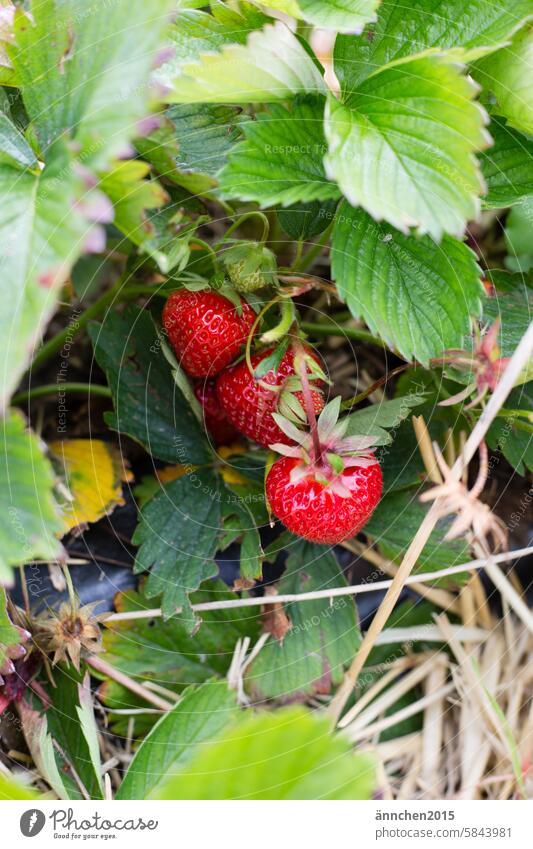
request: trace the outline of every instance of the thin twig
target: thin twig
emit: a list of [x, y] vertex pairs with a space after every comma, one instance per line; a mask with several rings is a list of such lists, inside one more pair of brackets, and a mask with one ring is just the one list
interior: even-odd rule
[[[354, 595], [388, 589], [392, 586], [394, 580], [385, 580], [372, 583], [354, 585], [345, 587], [333, 587], [328, 589], [304, 593], [288, 594], [283, 594], [275, 596], [262, 596], [234, 599], [217, 602], [207, 602], [191, 605], [192, 611], [199, 612], [213, 610], [261, 606], [268, 604], [301, 602], [343, 596]], [[415, 585], [420, 582], [433, 581], [445, 577], [475, 569], [485, 568], [486, 562], [486, 557], [431, 572], [409, 576], [405, 582], [406, 585]], [[156, 618], [162, 615], [161, 607], [110, 614], [104, 621], [106, 627], [115, 622], [126, 621], [148, 618]], [[533, 546], [528, 547], [498, 554], [492, 557], [495, 562], [504, 562], [533, 554]]]
[[485, 570], [490, 579], [494, 585], [499, 591], [502, 597], [531, 632], [533, 634], [533, 616], [528, 606], [523, 600], [504, 573], [500, 570], [493, 557], [488, 555]]
[[[392, 628], [383, 630], [376, 640], [375, 645], [385, 645], [405, 643], [411, 643], [419, 641], [428, 642], [443, 642], [442, 637], [442, 633], [435, 625], [419, 625], [400, 628]], [[451, 626], [456, 638], [463, 642], [482, 642], [486, 639], [490, 632], [486, 629], [458, 625]]]
[[357, 701], [341, 719], [339, 727], [353, 730], [365, 727], [390, 708], [403, 696], [415, 688], [420, 682], [424, 680], [434, 667], [436, 662], [441, 662], [441, 653], [430, 652], [424, 655], [417, 655], [421, 662], [406, 674], [398, 675], [399, 679], [397, 683], [389, 687], [379, 696], [371, 702], [365, 710], [361, 712]]
[[429, 480], [436, 484], [442, 484], [442, 477], [440, 473], [433, 449], [430, 435], [428, 431], [426, 423], [423, 416], [412, 416], [412, 422], [419, 449], [427, 474]]
[[104, 797], [107, 802], [113, 800], [113, 794], [110, 776], [107, 772], [104, 777]]
[[101, 658], [94, 655], [91, 655], [86, 662], [94, 669], [122, 685], [146, 701], [165, 711], [170, 710], [174, 707], [174, 704], [161, 698], [142, 685], [135, 681], [127, 675], [109, 664]]
[[[396, 563], [386, 558], [375, 549], [356, 540], [346, 541], [341, 545], [349, 550], [363, 558], [393, 579], [396, 574], [398, 567]], [[427, 586], [422, 582], [413, 582], [410, 585], [417, 594], [427, 599], [435, 605], [449, 612], [450, 611], [458, 613], [460, 609], [458, 603], [456, 596], [451, 592], [442, 588], [433, 586]]]
[[352, 730], [349, 727], [344, 730], [351, 742], [358, 742], [367, 738], [371, 738], [426, 709], [430, 705], [445, 698], [446, 696], [450, 695], [454, 688], [454, 683], [448, 683], [438, 690], [428, 694], [411, 704], [387, 716], [364, 728], [360, 728]]

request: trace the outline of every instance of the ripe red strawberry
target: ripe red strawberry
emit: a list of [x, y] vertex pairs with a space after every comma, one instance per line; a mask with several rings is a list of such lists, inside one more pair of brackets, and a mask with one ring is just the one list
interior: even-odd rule
[[[224, 370], [218, 377], [216, 383], [217, 396], [230, 422], [241, 432], [265, 447], [277, 442], [292, 443], [291, 439], [281, 430], [272, 417], [283, 405], [285, 392], [293, 395], [301, 405], [302, 398], [299, 381], [294, 368], [294, 352], [290, 347], [283, 357], [277, 369], [272, 369], [259, 379], [251, 374], [245, 361]], [[320, 412], [324, 404], [322, 392], [316, 387], [312, 392], [313, 405], [316, 413]], [[254, 372], [262, 361], [274, 352], [272, 348], [252, 356], [251, 361]], [[319, 360], [311, 349], [306, 347], [305, 354], [319, 366]], [[272, 391], [267, 386], [273, 386]]]
[[167, 301], [163, 311], [163, 323], [170, 342], [182, 367], [191, 375], [195, 377], [214, 376], [235, 358], [251, 330], [255, 317], [254, 310], [241, 298], [242, 312], [240, 316], [235, 305], [221, 295], [211, 290], [196, 291], [180, 290], [171, 295]]
[[380, 466], [370, 448], [374, 438], [366, 436], [342, 437], [349, 421], [336, 422], [341, 399], [336, 399], [324, 409], [318, 423], [318, 443], [320, 454], [316, 456], [316, 444], [311, 434], [298, 434], [297, 430], [280, 416], [275, 419], [301, 444], [289, 446], [279, 444], [274, 448], [285, 455], [273, 463], [266, 480], [266, 495], [272, 511], [291, 532], [313, 542], [332, 545], [354, 536], [367, 522], [381, 497], [382, 489], [382, 475]]
[[203, 409], [205, 427], [212, 437], [215, 444], [220, 445], [228, 444], [238, 438], [240, 434], [230, 422], [221, 406], [216, 394], [215, 383], [214, 379], [202, 382], [197, 382], [194, 387], [194, 392]]
[[295, 458], [282, 457], [274, 463], [267, 477], [266, 492], [272, 511], [292, 533], [314, 542], [328, 544], [335, 544], [352, 537], [361, 530], [370, 517], [381, 496], [382, 490], [382, 476], [380, 467], [377, 461], [366, 467], [355, 467], [347, 469], [342, 476], [342, 482], [351, 495], [347, 498], [336, 493], [331, 484], [320, 481], [312, 474], [292, 484], [291, 477], [293, 470], [299, 470], [302, 462]]

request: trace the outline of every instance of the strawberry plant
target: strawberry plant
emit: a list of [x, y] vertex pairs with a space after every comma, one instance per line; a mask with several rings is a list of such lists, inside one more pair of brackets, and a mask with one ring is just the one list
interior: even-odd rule
[[[367, 798], [386, 791], [393, 798], [432, 798], [526, 797], [532, 780], [526, 738], [531, 681], [524, 670], [532, 639], [526, 559], [531, 557], [531, 485], [533, 469], [533, 110], [531, 76], [533, 3], [529, 0], [422, 0], [409, 8], [395, 0], [182, 1], [5, 0], [0, 6], [0, 253], [2, 270], [0, 412], [0, 752], [7, 794], [19, 799], [46, 792], [60, 799]], [[479, 715], [467, 689], [480, 668], [492, 707], [492, 720], [469, 741], [463, 714]], [[471, 784], [445, 765], [461, 761], [464, 751], [484, 753]], [[504, 669], [512, 653], [516, 693], [486, 667]], [[471, 671], [463, 645], [478, 647], [478, 665]], [[434, 758], [426, 764], [428, 734], [440, 742]], [[445, 733], [460, 753], [441, 753]], [[406, 736], [394, 753], [381, 743]]]

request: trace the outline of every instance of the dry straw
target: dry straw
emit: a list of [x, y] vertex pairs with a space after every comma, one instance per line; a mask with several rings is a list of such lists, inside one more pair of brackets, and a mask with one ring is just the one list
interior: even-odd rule
[[[358, 652], [329, 706], [329, 711], [335, 721], [339, 719], [357, 681], [359, 675], [379, 634], [383, 629], [399, 598], [402, 590], [441, 514], [438, 498], [426, 514], [406, 553], [390, 586], [362, 642]], [[491, 397], [460, 453], [451, 470], [451, 475], [455, 480], [459, 481], [483, 440], [490, 425], [503, 405], [512, 388], [531, 358], [533, 350], [533, 321], [517, 347]]]

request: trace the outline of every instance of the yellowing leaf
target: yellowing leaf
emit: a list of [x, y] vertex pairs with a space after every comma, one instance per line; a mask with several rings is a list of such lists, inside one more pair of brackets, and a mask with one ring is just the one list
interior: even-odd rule
[[181, 464], [170, 465], [156, 471], [159, 482], [166, 483], [179, 478], [190, 472], [196, 470], [196, 466], [193, 467]]
[[100, 440], [80, 439], [54, 441], [48, 446], [65, 479], [72, 500], [65, 499], [63, 506], [64, 533], [77, 527], [94, 522], [111, 513], [116, 506], [124, 503], [122, 496], [122, 482], [132, 480], [131, 474], [127, 469], [121, 456], [114, 447]]
[[[228, 465], [224, 465], [220, 467], [220, 472], [223, 479], [227, 484], [244, 484], [248, 483], [248, 479], [235, 469]], [[247, 450], [246, 447], [239, 443], [235, 443], [228, 446], [222, 446], [218, 448], [218, 455], [224, 460], [237, 454], [245, 454]]]

